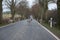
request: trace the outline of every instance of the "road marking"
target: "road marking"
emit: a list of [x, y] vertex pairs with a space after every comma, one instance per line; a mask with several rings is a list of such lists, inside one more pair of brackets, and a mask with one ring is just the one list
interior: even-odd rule
[[49, 30], [45, 27], [35, 20], [39, 25], [47, 31], [54, 37], [58, 40], [60, 40], [60, 39]]

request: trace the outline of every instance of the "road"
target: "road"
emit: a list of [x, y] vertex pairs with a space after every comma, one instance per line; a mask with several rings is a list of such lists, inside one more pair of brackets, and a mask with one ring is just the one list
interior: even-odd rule
[[12, 25], [7, 26], [9, 27], [0, 28], [0, 40], [56, 40], [52, 35], [43, 28], [34, 20], [33, 19], [30, 23], [28, 22], [26, 21], [28, 20], [23, 20], [25, 21], [20, 21]]

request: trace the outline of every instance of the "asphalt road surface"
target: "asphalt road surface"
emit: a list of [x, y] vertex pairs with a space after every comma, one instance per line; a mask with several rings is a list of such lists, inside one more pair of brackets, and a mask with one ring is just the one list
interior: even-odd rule
[[9, 27], [0, 28], [0, 40], [56, 40], [52, 35], [43, 28], [34, 20], [33, 19], [30, 23], [28, 22], [26, 21], [28, 20], [23, 20], [25, 21], [20, 21], [14, 24], [7, 26]]

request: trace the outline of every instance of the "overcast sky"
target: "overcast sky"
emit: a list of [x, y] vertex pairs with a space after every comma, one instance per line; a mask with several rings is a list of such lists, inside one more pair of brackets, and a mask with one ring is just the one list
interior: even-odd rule
[[[48, 10], [57, 9], [57, 4], [55, 3], [50, 3], [48, 6]], [[27, 0], [29, 3], [29, 7], [30, 7], [34, 4], [32, 3], [36, 0]], [[5, 8], [8, 6], [5, 5], [3, 5], [3, 12], [7, 11], [11, 11], [10, 10]], [[4, 2], [2, 3], [4, 4]]]
[[58, 9], [57, 8], [57, 4], [55, 3], [50, 3], [48, 6], [48, 10]]
[[29, 3], [30, 8], [33, 4], [33, 2], [36, 0], [27, 0]]

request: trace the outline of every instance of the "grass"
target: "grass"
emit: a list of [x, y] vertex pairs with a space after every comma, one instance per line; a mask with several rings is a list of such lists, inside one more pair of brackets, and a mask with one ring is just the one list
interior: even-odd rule
[[10, 18], [11, 16], [11, 14], [3, 14], [3, 19]]
[[[11, 17], [11, 14], [9, 14], [5, 13], [4, 15], [3, 13], [3, 19], [6, 19]], [[10, 23], [2, 23], [1, 25], [0, 23], [0, 27], [4, 26]]]
[[57, 36], [60, 38], [60, 29], [56, 26], [57, 27], [53, 27], [51, 28], [48, 23], [42, 23], [43, 27], [44, 26]]
[[[9, 14], [5, 13], [4, 15], [3, 13], [3, 19], [6, 19], [11, 17], [11, 14]], [[21, 15], [15, 14], [14, 18], [15, 16], [15, 18], [20, 17], [21, 17]]]
[[7, 25], [8, 23], [4, 24], [0, 24], [0, 27]]

